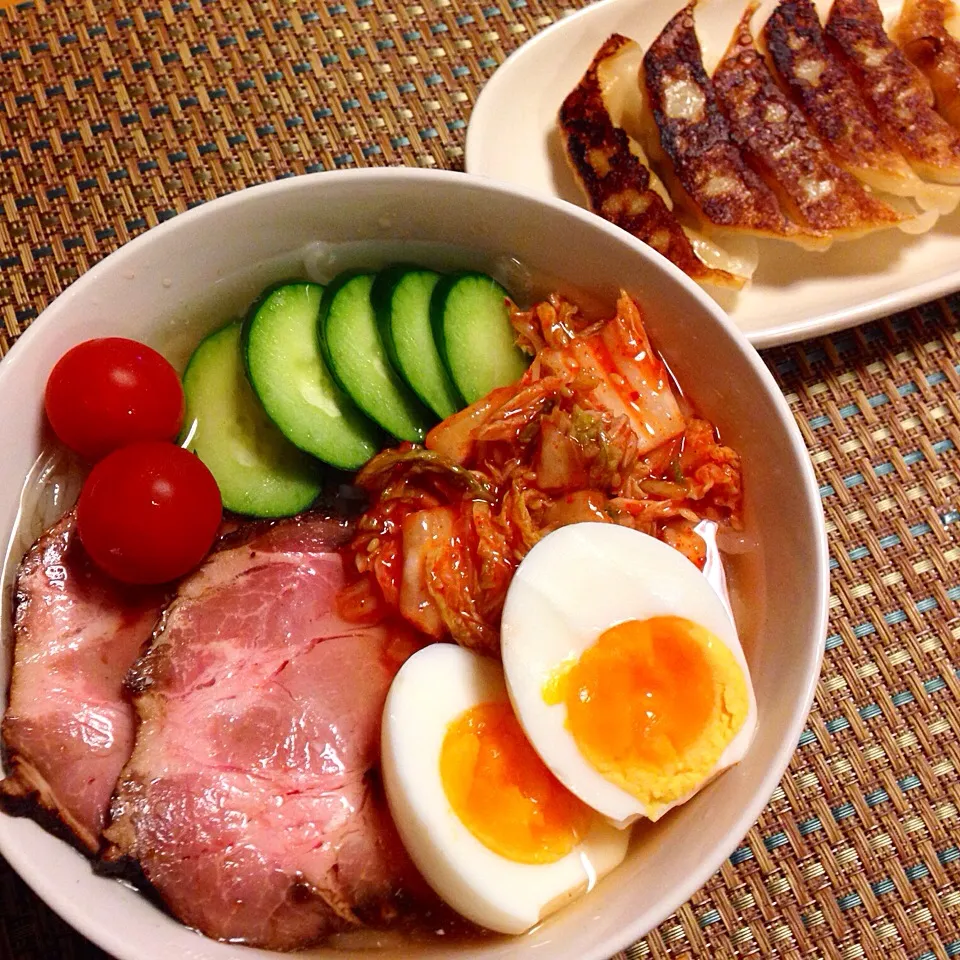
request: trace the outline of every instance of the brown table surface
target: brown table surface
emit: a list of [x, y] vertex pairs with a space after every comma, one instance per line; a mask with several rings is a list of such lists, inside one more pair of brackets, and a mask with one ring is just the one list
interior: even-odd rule
[[[828, 521], [833, 581], [825, 662], [815, 704], [792, 764], [759, 821], [713, 879], [670, 919], [626, 952], [628, 957], [902, 957], [914, 960], [960, 956], [960, 731], [959, 529], [960, 298], [950, 298], [831, 337], [769, 351], [764, 354], [797, 418], [815, 464]], [[477, 93], [508, 53], [582, 0], [425, 0], [409, 3], [380, 0], [72, 0], [48, 3], [38, 0], [0, 11], [0, 355], [55, 295], [91, 265], [136, 234], [198, 203], [246, 185], [290, 174], [382, 163], [460, 169], [467, 120]], [[15, 960], [104, 957], [51, 914], [6, 867], [0, 864], [0, 955]]]

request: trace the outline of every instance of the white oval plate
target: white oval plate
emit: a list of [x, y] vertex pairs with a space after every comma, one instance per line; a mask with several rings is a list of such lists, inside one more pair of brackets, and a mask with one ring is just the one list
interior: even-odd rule
[[[893, 230], [848, 243], [837, 243], [826, 253], [805, 252], [783, 241], [762, 241], [760, 264], [751, 285], [738, 295], [716, 294], [716, 298], [755, 347], [769, 347], [839, 330], [922, 303], [960, 288], [960, 211], [942, 219], [929, 233], [914, 238]], [[603, 0], [551, 26], [521, 47], [500, 67], [479, 96], [469, 124], [466, 145], [466, 170], [586, 206], [582, 194], [566, 163], [555, 127], [555, 116], [566, 94], [576, 85], [597, 49], [611, 33], [620, 32], [647, 47], [682, 4], [679, 0]], [[725, 45], [733, 27], [717, 40]]]

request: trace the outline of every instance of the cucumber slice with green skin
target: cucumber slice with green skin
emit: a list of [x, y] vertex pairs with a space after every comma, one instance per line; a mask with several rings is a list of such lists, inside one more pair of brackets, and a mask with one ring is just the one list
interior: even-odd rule
[[358, 469], [378, 451], [381, 445], [379, 431], [356, 407], [335, 382], [324, 361], [316, 333], [324, 289], [320, 285], [304, 282], [285, 284], [268, 290], [252, 307], [243, 326], [243, 354], [250, 382], [267, 414], [289, 441], [306, 452], [336, 467], [347, 470]]
[[490, 277], [477, 273], [459, 273], [442, 278], [435, 288], [431, 301], [431, 316], [435, 342], [454, 383], [468, 405], [483, 397], [494, 388], [514, 383], [523, 375], [531, 360], [516, 346], [514, 331], [509, 318], [506, 291]]
[[225, 510], [257, 517], [276, 517], [292, 515], [305, 510], [317, 499], [322, 487], [319, 464], [289, 443], [266, 415], [246, 379], [241, 352], [241, 324], [239, 320], [210, 335], [200, 343], [191, 357], [183, 377], [186, 406], [183, 444], [203, 461], [216, 479]]
[[398, 439], [421, 443], [435, 419], [392, 367], [378, 330], [371, 296], [375, 275], [366, 273], [343, 274], [334, 280], [325, 291], [320, 312], [320, 340], [329, 369], [338, 383], [364, 413]]
[[461, 399], [442, 361], [434, 339], [430, 316], [430, 304], [433, 291], [441, 277], [438, 273], [429, 270], [399, 266], [386, 269], [376, 276], [371, 295], [381, 336], [391, 362], [397, 371], [418, 397], [442, 419], [452, 415], [462, 406]]

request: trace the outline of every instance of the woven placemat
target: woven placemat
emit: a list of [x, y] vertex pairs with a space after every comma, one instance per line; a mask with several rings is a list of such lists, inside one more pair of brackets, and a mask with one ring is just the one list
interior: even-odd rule
[[[761, 956], [930, 960], [960, 955], [960, 822], [959, 543], [960, 299], [951, 299], [826, 339], [770, 351], [765, 356], [797, 417], [816, 466], [828, 520], [833, 571], [832, 618], [817, 701], [791, 766], [759, 822], [719, 873], [678, 914], [625, 953], [630, 958]], [[58, 292], [99, 259], [139, 232], [209, 198], [249, 184], [304, 172], [376, 164], [460, 168], [466, 120], [479, 90], [508, 52], [579, 3], [542, 0], [432, 0], [400, 6], [387, 0], [188, 0], [142, 4], [129, 0], [38, 0], [0, 14], [0, 355]], [[34, 898], [7, 868], [0, 866], [0, 954], [13, 960], [103, 958]]]

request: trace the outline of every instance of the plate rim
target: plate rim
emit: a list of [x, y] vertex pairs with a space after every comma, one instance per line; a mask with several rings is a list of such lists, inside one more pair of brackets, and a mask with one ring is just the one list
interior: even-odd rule
[[[818, 313], [808, 318], [775, 325], [758, 330], [743, 330], [725, 307], [719, 307], [754, 347], [759, 350], [782, 346], [836, 333], [878, 320], [960, 291], [960, 263], [953, 270], [902, 290], [894, 291], [858, 303], [852, 306]], [[516, 59], [524, 58], [541, 43], [573, 21], [595, 16], [600, 9], [634, 3], [641, 8], [648, 0], [599, 0], [560, 18], [523, 43], [507, 57], [481, 89], [469, 117], [464, 148], [464, 171], [471, 175], [485, 177], [543, 197], [549, 197], [590, 212], [587, 208], [564, 199], [553, 192], [532, 189], [525, 184], [487, 174], [480, 159], [483, 127], [489, 123], [485, 116], [501, 87], [509, 87], [509, 68]], [[661, 253], [652, 250], [656, 257], [667, 260]]]

